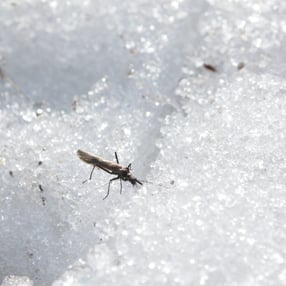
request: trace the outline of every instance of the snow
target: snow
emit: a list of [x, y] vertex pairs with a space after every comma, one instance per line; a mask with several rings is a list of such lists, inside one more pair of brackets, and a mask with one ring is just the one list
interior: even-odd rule
[[[274, 0], [260, 1], [234, 1], [162, 0], [154, 2], [144, 0], [132, 1], [63, 1], [34, 0], [0, 2], [0, 66], [1, 70], [0, 95], [0, 280], [1, 286], [14, 285], [90, 286], [99, 285], [286, 285], [285, 261], [286, 215], [285, 211], [286, 129], [286, 83], [284, 78], [285, 4]], [[81, 184], [89, 175], [92, 167], [80, 161], [76, 154], [78, 148], [114, 161], [114, 151], [118, 153], [120, 163], [125, 166], [132, 162], [132, 173], [145, 184], [137, 188], [123, 181], [123, 194], [118, 181], [112, 183], [110, 196], [103, 201], [111, 175], [95, 169], [91, 183]]]

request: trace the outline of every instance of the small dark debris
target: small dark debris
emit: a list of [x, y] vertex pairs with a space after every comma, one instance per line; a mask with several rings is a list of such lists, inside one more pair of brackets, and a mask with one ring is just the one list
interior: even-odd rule
[[38, 166], [40, 166], [44, 163], [42, 161], [38, 161]]
[[9, 173], [10, 176], [13, 177], [14, 177], [13, 171], [10, 170]]
[[237, 69], [240, 70], [244, 68], [245, 67], [245, 63], [241, 62], [237, 65]]
[[78, 103], [78, 102], [77, 98], [73, 98], [72, 103], [72, 109], [75, 113], [77, 111]]
[[29, 258], [31, 258], [35, 255], [31, 252], [28, 253]]
[[212, 65], [204, 63], [203, 66], [204, 68], [208, 70], [213, 72], [217, 72], [216, 66], [215, 68], [213, 65]]
[[174, 185], [175, 181], [173, 180], [171, 180], [170, 183], [172, 185]]
[[46, 198], [45, 197], [41, 197], [43, 206], [47, 205], [46, 204]]
[[43, 110], [39, 108], [40, 109], [37, 109], [35, 113], [37, 117], [41, 116], [43, 114]]
[[3, 81], [5, 78], [6, 77], [4, 72], [2, 68], [0, 66], [0, 77]]
[[130, 68], [128, 71], [128, 76], [131, 77], [135, 74], [135, 72], [134, 68]]
[[41, 192], [43, 192], [44, 191], [42, 185], [40, 183], [38, 186]]

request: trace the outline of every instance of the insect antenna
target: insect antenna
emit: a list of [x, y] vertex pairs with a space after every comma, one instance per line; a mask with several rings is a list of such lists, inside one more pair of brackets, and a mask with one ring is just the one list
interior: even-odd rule
[[[166, 188], [170, 188], [165, 185], [160, 183], [159, 184], [149, 181], [144, 180], [140, 180], [140, 182], [141, 182], [154, 185], [157, 186]], [[174, 184], [172, 182], [171, 180], [171, 184]]]

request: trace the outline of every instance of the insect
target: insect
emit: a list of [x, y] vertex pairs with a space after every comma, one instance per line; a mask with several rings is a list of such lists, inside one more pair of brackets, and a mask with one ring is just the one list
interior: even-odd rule
[[117, 153], [115, 152], [116, 163], [112, 162], [113, 161], [106, 160], [98, 156], [85, 152], [81, 150], [78, 150], [77, 153], [80, 159], [86, 163], [93, 165], [93, 168], [88, 179], [83, 182], [84, 183], [88, 180], [92, 179], [93, 172], [95, 168], [96, 167], [108, 173], [113, 175], [117, 175], [118, 176], [109, 180], [108, 189], [107, 193], [103, 199], [104, 200], [108, 197], [110, 190], [110, 188], [111, 182], [119, 179], [120, 181], [120, 195], [122, 192], [122, 180], [124, 181], [128, 181], [133, 185], [139, 184], [142, 185], [142, 181], [141, 183], [131, 172], [131, 163], [126, 167], [123, 166], [119, 164]]

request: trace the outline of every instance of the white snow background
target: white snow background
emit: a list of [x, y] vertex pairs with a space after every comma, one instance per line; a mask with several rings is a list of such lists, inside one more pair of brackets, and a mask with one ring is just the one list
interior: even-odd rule
[[[23, 286], [166, 285], [200, 285], [219, 286], [286, 285], [286, 62], [285, 44], [286, 22], [286, 3], [278, 0], [160, 0], [156, 1], [80, 0], [0, 0], [0, 263], [0, 286], [16, 285]], [[137, 178], [150, 182], [136, 188], [124, 181], [122, 196], [118, 180], [112, 184], [110, 196], [104, 200], [110, 175], [95, 169], [92, 182], [81, 184], [89, 175], [92, 167], [79, 160], [75, 152], [80, 148], [113, 161], [116, 150], [123, 165], [130, 163]], [[216, 71], [206, 68], [204, 64], [211, 65]]]

